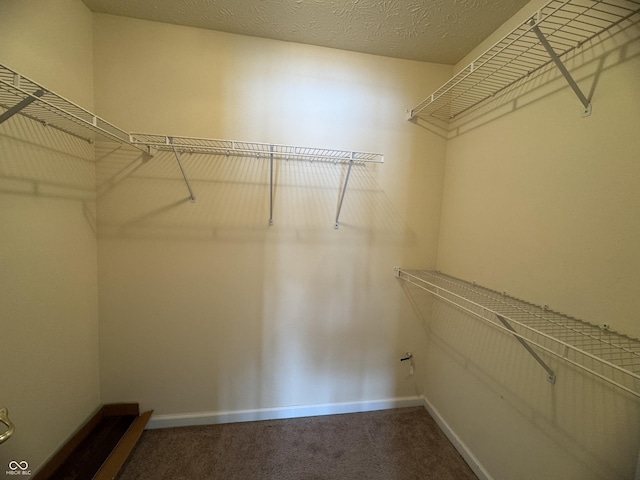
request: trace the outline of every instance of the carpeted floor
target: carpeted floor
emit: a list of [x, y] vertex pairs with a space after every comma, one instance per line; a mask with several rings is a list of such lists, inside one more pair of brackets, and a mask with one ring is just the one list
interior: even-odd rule
[[117, 480], [200, 479], [239, 480], [420, 480], [426, 479], [450, 480], [464, 480], [477, 478], [423, 407], [415, 407], [371, 412], [242, 423], [152, 430], [145, 431]]

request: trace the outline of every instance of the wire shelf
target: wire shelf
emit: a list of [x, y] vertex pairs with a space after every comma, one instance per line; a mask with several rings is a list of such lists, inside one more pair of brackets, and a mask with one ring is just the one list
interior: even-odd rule
[[370, 163], [384, 163], [384, 154], [341, 150], [244, 141], [226, 140], [139, 133], [130, 133], [130, 140], [132, 144], [158, 150], [172, 151], [176, 158], [188, 189], [191, 201], [195, 203], [196, 199], [180, 157], [181, 153], [193, 153], [214, 154], [228, 156], [250, 156], [270, 161], [269, 181], [270, 201], [269, 212], [269, 226], [273, 225], [274, 183], [273, 166], [274, 160], [304, 160], [314, 162], [330, 162], [336, 164], [343, 164], [348, 168], [342, 185], [333, 228], [338, 229], [340, 216], [352, 166]]
[[434, 118], [447, 123], [549, 64], [553, 61], [534, 30], [538, 27], [558, 57], [567, 54], [589, 40], [640, 12], [640, 0], [552, 0], [463, 69], [408, 113], [409, 119], [420, 118], [427, 119]]
[[[53, 92], [32, 80], [5, 66], [0, 63], [0, 106], [6, 110], [3, 114], [5, 120], [13, 114], [18, 113], [46, 125], [87, 141], [92, 142], [99, 136], [125, 144], [131, 144], [128, 133], [76, 104]], [[139, 145], [134, 147], [140, 149]]]
[[243, 141], [225, 140], [140, 133], [131, 133], [131, 143], [138, 145], [142, 145], [162, 150], [176, 150], [180, 152], [197, 153], [215, 153], [229, 155], [255, 156], [269, 159], [271, 154], [276, 158], [290, 160], [330, 161], [336, 163], [349, 163], [352, 159], [354, 163], [384, 163], [384, 154], [309, 147]]
[[17, 114], [19, 114], [92, 143], [98, 135], [125, 145], [130, 145], [145, 153], [152, 154], [157, 150], [165, 150], [173, 152], [188, 190], [190, 201], [195, 202], [196, 198], [180, 156], [181, 153], [223, 154], [229, 156], [253, 156], [270, 159], [269, 183], [270, 189], [270, 210], [269, 225], [273, 225], [274, 184], [273, 159], [320, 161], [347, 165], [347, 171], [342, 185], [333, 228], [338, 228], [340, 215], [352, 166], [357, 164], [376, 163], [384, 163], [384, 154], [321, 148], [284, 145], [244, 141], [223, 140], [126, 132], [83, 108], [0, 63], [0, 124]]
[[[640, 340], [609, 330], [605, 327], [591, 324], [509, 296], [438, 272], [423, 270], [407, 270], [398, 268], [396, 271], [399, 278], [419, 288], [481, 320], [515, 337], [573, 365], [640, 398]], [[507, 321], [512, 328], [508, 328], [503, 320]]]

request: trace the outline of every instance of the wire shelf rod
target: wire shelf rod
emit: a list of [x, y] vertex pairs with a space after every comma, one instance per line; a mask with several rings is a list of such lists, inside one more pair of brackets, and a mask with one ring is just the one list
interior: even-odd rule
[[[28, 78], [0, 63], [0, 105], [6, 109], [4, 115], [21, 105], [25, 105], [17, 113], [90, 142], [94, 140], [91, 133], [100, 135], [118, 142], [130, 144], [128, 133], [71, 101], [57, 94]], [[140, 146], [133, 145], [137, 149], [144, 149]]]
[[[455, 286], [466, 291], [474, 299], [476, 304], [484, 308], [486, 307], [493, 311], [498, 311], [502, 314], [507, 314], [503, 307], [509, 307], [522, 314], [527, 320], [536, 319], [546, 326], [553, 325], [561, 328], [563, 332], [580, 334], [580, 338], [589, 338], [601, 344], [607, 344], [613, 347], [618, 348], [638, 357], [640, 362], [640, 343], [636, 344], [636, 352], [630, 348], [622, 347], [589, 332], [596, 331], [600, 332], [602, 331], [599, 327], [587, 324], [578, 320], [573, 320], [567, 319], [566, 324], [563, 324], [559, 321], [552, 318], [558, 314], [528, 303], [531, 309], [527, 309], [521, 306], [508, 303], [506, 294], [502, 294], [503, 300], [491, 296], [456, 283], [450, 282]], [[514, 314], [512, 312], [508, 314], [511, 319]], [[481, 298], [475, 300], [474, 295]], [[632, 340], [625, 336], [630, 343]], [[460, 297], [467, 301], [467, 297]], [[491, 301], [495, 301], [492, 305]]]
[[[539, 343], [526, 338], [517, 332], [513, 332], [501, 325], [497, 324], [474, 311], [466, 308], [444, 296], [426, 289], [421, 285], [410, 280], [404, 279], [407, 282], [430, 293], [445, 302], [481, 320], [485, 321], [489, 326], [510, 334], [514, 336], [522, 338], [544, 351], [568, 363], [573, 365], [582, 370], [639, 398], [640, 398], [640, 393], [584, 365], [570, 358], [567, 353], [561, 354]], [[622, 373], [628, 373], [626, 370]]]
[[[140, 145], [144, 145], [162, 150], [175, 148], [181, 151], [219, 153], [227, 155], [248, 155], [262, 157], [268, 159], [272, 154], [274, 158], [283, 159], [299, 159], [350, 163], [353, 159], [353, 163], [384, 163], [384, 158], [383, 154], [367, 152], [348, 151], [314, 147], [306, 147], [278, 144], [230, 140], [211, 139], [192, 137], [167, 136], [163, 135], [138, 133], [131, 133], [131, 142]], [[168, 142], [167, 138], [171, 138], [171, 143]]]
[[[419, 104], [408, 112], [408, 119], [433, 117], [447, 122], [467, 112], [480, 103], [500, 93], [553, 61], [541, 46], [530, 24], [532, 19], [558, 56], [561, 57], [603, 32], [629, 19], [640, 11], [640, 3], [636, 0], [551, 0], [522, 23], [508, 33]], [[520, 68], [524, 68], [519, 74], [512, 77]], [[518, 68], [514, 69], [514, 64], [518, 64]], [[506, 70], [509, 74], [504, 76]]]
[[[503, 61], [497, 62], [501, 55], [505, 55], [508, 48], [519, 43], [529, 30], [526, 30], [519, 34], [513, 31], [508, 34], [493, 46], [445, 84], [427, 99], [412, 110], [412, 116], [414, 111], [418, 112], [427, 106], [428, 104], [435, 103], [445, 94], [452, 93], [454, 88], [466, 81], [473, 73], [477, 75], [477, 71], [482, 69], [491, 65], [494, 60], [501, 66]], [[510, 37], [515, 34], [516, 38], [510, 40]], [[462, 92], [466, 93], [470, 88]], [[493, 52], [494, 48], [498, 51]], [[458, 75], [462, 78], [457, 79]], [[526, 44], [531, 42], [522, 42]], [[507, 43], [502, 45], [503, 41]]]
[[[577, 320], [567, 321], [563, 324], [559, 321], [553, 319], [554, 314], [539, 307], [532, 305], [533, 310], [508, 303], [506, 300], [495, 299], [489, 295], [474, 291], [470, 288], [465, 290], [473, 297], [473, 293], [481, 299], [475, 299], [476, 303], [493, 311], [499, 311], [500, 314], [507, 314], [511, 318], [518, 314], [524, 317], [528, 326], [532, 320], [537, 319], [544, 327], [555, 326], [559, 328], [557, 331], [561, 332], [566, 335], [573, 333], [579, 335], [582, 340], [588, 338], [600, 344], [609, 345], [624, 351], [629, 354], [637, 356], [640, 362], [640, 344], [636, 344], [636, 351], [611, 342], [602, 338], [602, 336], [596, 336], [592, 331], [603, 332], [600, 328], [595, 326], [589, 325]], [[504, 307], [511, 307], [515, 312], [509, 312]], [[456, 284], [457, 287], [464, 289], [466, 288]], [[541, 310], [544, 313], [540, 313], [534, 310]], [[492, 305], [491, 300], [496, 300]], [[465, 296], [461, 298], [468, 300]]]
[[270, 213], [269, 224], [273, 225], [274, 191], [273, 160], [277, 159], [331, 162], [335, 164], [348, 164], [348, 171], [341, 192], [334, 225], [337, 228], [351, 168], [354, 164], [361, 165], [368, 163], [384, 163], [384, 155], [379, 153], [355, 151], [231, 140], [223, 140], [139, 133], [128, 133], [67, 99], [51, 91], [0, 63], [0, 124], [18, 114], [91, 143], [95, 142], [91, 134], [96, 134], [123, 144], [127, 144], [149, 155], [156, 150], [171, 151], [174, 155], [189, 192], [190, 202], [195, 202], [196, 198], [181, 160], [181, 153], [194, 153], [251, 156], [258, 158], [270, 158]]
[[[484, 62], [476, 71], [476, 76], [472, 77], [473, 81], [468, 84], [465, 89], [456, 94], [460, 98], [466, 96], [465, 101], [467, 104], [472, 97], [472, 92], [477, 89], [478, 85], [486, 83], [488, 78], [492, 78], [497, 84], [502, 85], [500, 78], [509, 65], [513, 63], [515, 59], [523, 59], [531, 58], [535, 60], [538, 56], [540, 61], [545, 61], [544, 65], [549, 62], [545, 60], [547, 59], [537, 55], [534, 49], [535, 45], [529, 42], [526, 48], [513, 53], [513, 58], [507, 59], [504, 64], [500, 59], [500, 55], [507, 53], [503, 50], [514, 45], [515, 41], [502, 48], [498, 54], [493, 55], [490, 59]], [[523, 62], [523, 66], [528, 64], [527, 75], [534, 70], [530, 63]], [[510, 84], [522, 76], [513, 76], [506, 81]], [[517, 40], [519, 40], [529, 31], [525, 31]], [[450, 117], [453, 118], [462, 112], [458, 112]], [[481, 76], [477, 71], [486, 72]], [[491, 68], [494, 63], [499, 66]], [[479, 102], [472, 100], [474, 105]], [[486, 98], [486, 94], [479, 97]], [[496, 60], [496, 62], [489, 61]]]
[[[573, 354], [578, 359], [589, 359], [602, 368], [608, 368], [624, 375], [629, 379], [640, 380], [640, 340], [608, 331], [600, 337], [620, 338], [618, 343], [578, 332], [577, 339], [571, 339], [576, 345], [534, 328], [519, 320], [510, 317], [452, 291], [448, 288], [423, 278], [427, 276], [445, 284], [452, 283], [462, 290], [470, 289], [481, 295], [487, 295], [476, 290], [485, 288], [455, 279], [455, 282], [448, 277], [435, 272], [421, 271], [417, 274], [399, 268], [395, 271], [399, 278], [480, 319], [494, 327], [521, 338], [525, 341], [599, 378], [640, 398], [640, 392], [628, 387], [620, 382], [591, 368], [586, 363], [570, 358]], [[501, 316], [507, 318], [509, 321], [522, 328], [524, 333], [511, 331], [493, 319]], [[569, 317], [565, 318], [600, 331], [599, 327], [591, 325]], [[534, 306], [520, 300], [509, 297], [513, 302], [521, 302], [530, 307]], [[549, 341], [550, 346], [543, 344], [541, 340]], [[548, 311], [556, 317], [562, 314]], [[497, 296], [498, 292], [488, 291]], [[585, 348], [593, 350], [587, 352]]]
[[[493, 315], [500, 315], [497, 312], [477, 302], [455, 293], [442, 287], [427, 281], [421, 278], [411, 274], [404, 270], [400, 270], [401, 275], [406, 275], [411, 277], [415, 280], [419, 280], [422, 282], [427, 284], [436, 289], [436, 293], [428, 290], [431, 293], [437, 294], [440, 298], [447, 298], [439, 291], [443, 289], [446, 293], [455, 297], [459, 300], [466, 302], [484, 311]], [[510, 318], [508, 319], [513, 321], [520, 326], [535, 333], [539, 333], [551, 340], [556, 340], [555, 338], [538, 331], [523, 323]], [[413, 282], [414, 285], [419, 287], [422, 285]], [[567, 344], [566, 346], [573, 348], [571, 345]], [[472, 311], [467, 309], [465, 310]]]

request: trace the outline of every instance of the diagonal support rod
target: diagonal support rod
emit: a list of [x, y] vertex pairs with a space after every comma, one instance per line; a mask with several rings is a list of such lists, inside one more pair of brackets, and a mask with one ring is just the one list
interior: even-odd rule
[[[190, 200], [193, 203], [195, 203], [196, 199], [182, 164], [179, 152], [174, 145], [171, 145], [177, 162], [185, 182], [189, 192]], [[169, 136], [170, 143], [172, 140]]]
[[[514, 336], [516, 339], [532, 356], [546, 371], [548, 375], [547, 378], [550, 384], [555, 384], [556, 376], [554, 372], [542, 359], [532, 348], [525, 340], [515, 334]], [[510, 323], [503, 317], [497, 314], [495, 315], [503, 325], [509, 330], [517, 333]]]
[[47, 92], [43, 89], [38, 89], [38, 90], [1, 114], [0, 117], [0, 124], [7, 120], [22, 110], [35, 101]]
[[338, 206], [336, 216], [334, 227], [337, 230], [339, 226], [339, 218], [342, 206], [348, 183], [350, 174], [354, 161], [354, 155], [351, 151], [351, 157], [349, 162], [346, 176], [342, 190]]
[[274, 158], [273, 149], [273, 145], [270, 145], [270, 207], [269, 226], [273, 226], [273, 204], [274, 196], [273, 198], [274, 191], [273, 170]]
[[574, 92], [584, 107], [583, 117], [591, 114], [591, 106], [590, 102], [581, 90], [547, 39], [536, 23], [535, 19], [532, 18], [529, 22], [529, 24], [543, 46]]

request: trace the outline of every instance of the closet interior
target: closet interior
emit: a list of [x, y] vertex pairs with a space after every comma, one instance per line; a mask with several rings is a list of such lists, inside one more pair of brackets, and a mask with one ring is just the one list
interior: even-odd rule
[[[637, 140], [640, 69], [640, 0], [533, 0], [458, 64], [441, 65], [224, 33], [89, 10], [88, 3], [75, 0], [64, 6], [74, 49], [51, 42], [51, 51], [73, 63], [71, 68], [21, 60], [6, 51], [23, 49], [27, 58], [49, 41], [33, 46], [13, 30], [7, 49], [0, 46], [0, 169], [1, 218], [10, 232], [0, 253], [13, 337], [22, 339], [0, 359], [12, 361], [11, 383], [37, 361], [54, 381], [78, 391], [78, 414], [50, 415], [57, 405], [71, 406], [71, 391], [33, 390], [54, 400], [40, 411], [32, 401], [0, 400], [0, 460], [40, 469], [99, 403], [139, 402], [149, 429], [422, 406], [427, 409], [479, 479], [640, 479], [640, 330], [637, 326], [638, 240]], [[80, 84], [95, 103], [88, 109], [69, 99], [30, 72], [58, 69], [62, 86]], [[62, 362], [67, 316], [83, 353]], [[63, 375], [71, 365], [98, 372], [79, 387]], [[146, 425], [138, 423], [134, 437], [112, 471], [115, 476]], [[24, 5], [11, 13], [24, 11], [44, 24], [59, 21]], [[48, 435], [32, 454], [25, 449], [45, 423]], [[48, 231], [34, 234], [28, 215], [40, 213]], [[147, 52], [153, 38], [166, 57], [156, 58]], [[71, 261], [86, 256], [96, 259], [80, 268]], [[67, 183], [59, 177], [66, 171], [80, 172]], [[88, 305], [68, 306], [77, 293]], [[52, 277], [37, 275], [49, 264]]]

